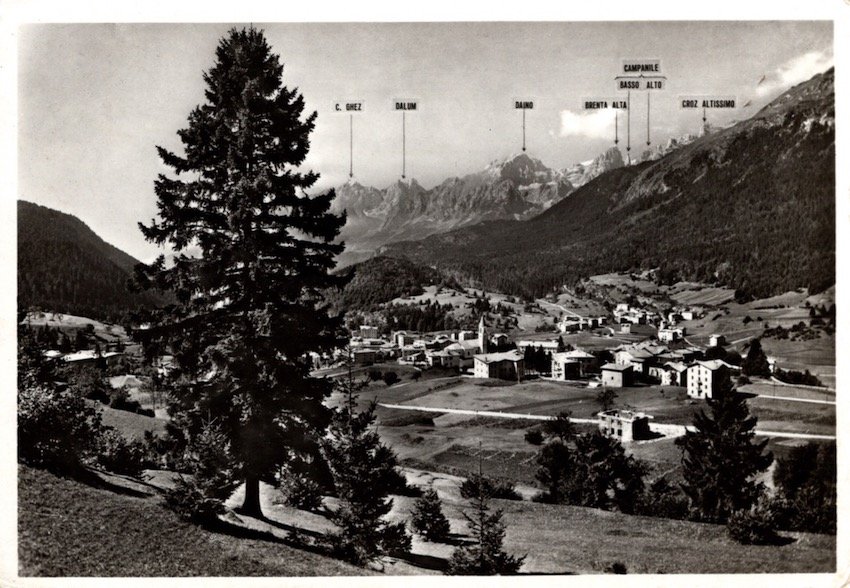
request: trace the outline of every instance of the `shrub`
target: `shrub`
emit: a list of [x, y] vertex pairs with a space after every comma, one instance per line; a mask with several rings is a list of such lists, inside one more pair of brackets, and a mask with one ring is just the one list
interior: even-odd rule
[[108, 403], [111, 408], [119, 408], [129, 401], [129, 392], [126, 388], [123, 387], [119, 388], [108, 390]]
[[399, 381], [398, 375], [393, 371], [388, 371], [383, 374], [383, 380], [387, 386], [391, 386]]
[[807, 370], [805, 372], [793, 371], [795, 370], [787, 371], [777, 368], [776, 373], [776, 378], [784, 382], [791, 384], [815, 386], [823, 386], [822, 382], [814, 375]]
[[776, 543], [777, 535], [772, 529], [770, 517], [765, 510], [756, 507], [748, 510], [741, 510], [733, 512], [730, 516], [726, 526], [729, 536], [739, 543], [747, 545], [762, 545]]
[[97, 463], [107, 470], [119, 474], [136, 477], [140, 477], [145, 468], [154, 465], [144, 444], [138, 440], [128, 440], [116, 430], [112, 428], [106, 428], [100, 437], [100, 445], [97, 457]]
[[102, 428], [100, 413], [87, 403], [84, 398], [72, 391], [60, 391], [47, 387], [38, 386], [18, 390], [18, 459], [33, 466], [42, 467], [60, 473], [74, 473], [96, 453]]
[[774, 473], [774, 482], [779, 493], [771, 504], [777, 528], [790, 530], [832, 534], [836, 533], [837, 505], [836, 487], [837, 483], [836, 458], [836, 447], [834, 443], [824, 444], [809, 443], [806, 445], [793, 448], [786, 457], [779, 458]]
[[477, 474], [473, 474], [461, 484], [460, 490], [462, 498], [471, 499], [476, 498], [482, 495], [491, 498], [495, 498], [511, 500], [523, 500], [512, 483], [493, 479]]
[[294, 475], [284, 479], [283, 486], [286, 497], [285, 501], [287, 505], [297, 508], [310, 511], [317, 511], [322, 505], [322, 493], [319, 484], [305, 475]]
[[607, 571], [612, 574], [623, 575], [628, 574], [627, 566], [622, 562], [617, 561], [612, 563], [609, 567]]
[[66, 375], [72, 390], [80, 396], [106, 404], [110, 402], [111, 395], [114, 393], [104, 379], [100, 370], [95, 367], [89, 366], [76, 368], [72, 367], [65, 367]]
[[120, 397], [113, 396], [109, 402], [109, 406], [117, 410], [121, 410], [129, 412], [138, 413], [143, 410], [139, 402], [135, 400], [123, 399]]
[[435, 490], [429, 488], [415, 504], [415, 509], [412, 515], [412, 522], [414, 530], [425, 538], [426, 540], [436, 542], [443, 541], [449, 536], [450, 530], [450, 525], [448, 520], [442, 511], [441, 502]]
[[537, 429], [531, 429], [526, 432], [524, 437], [525, 441], [532, 445], [538, 446], [542, 444], [543, 440], [543, 435], [541, 431]]
[[172, 489], [168, 489], [165, 493], [165, 499], [167, 506], [185, 520], [204, 526], [210, 526], [217, 522], [219, 514], [224, 512], [223, 501], [217, 498], [207, 495], [202, 487], [192, 477], [185, 477], [181, 475]]
[[635, 510], [635, 514], [646, 516], [683, 520], [687, 519], [689, 512], [689, 504], [687, 498], [679, 488], [669, 483], [666, 478], [662, 477], [654, 481], [647, 490], [641, 496]]
[[184, 519], [203, 525], [210, 525], [216, 523], [217, 515], [224, 511], [223, 503], [231, 494], [238, 484], [233, 458], [227, 437], [220, 429], [210, 424], [203, 429], [200, 434], [190, 440], [183, 462], [190, 475], [186, 477], [181, 476], [174, 488], [166, 493], [166, 504]]

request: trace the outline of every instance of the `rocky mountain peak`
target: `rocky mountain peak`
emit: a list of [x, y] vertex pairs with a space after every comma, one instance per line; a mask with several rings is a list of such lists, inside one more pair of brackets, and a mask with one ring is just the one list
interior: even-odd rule
[[613, 146], [589, 162], [582, 162], [564, 170], [563, 174], [575, 188], [583, 185], [602, 174], [608, 171], [625, 166], [621, 151], [618, 147]]

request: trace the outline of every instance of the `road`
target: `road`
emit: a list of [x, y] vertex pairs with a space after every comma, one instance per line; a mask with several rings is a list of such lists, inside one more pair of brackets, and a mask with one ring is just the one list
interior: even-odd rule
[[755, 396], [758, 398], [762, 398], [776, 400], [781, 400], [795, 402], [812, 403], [819, 404], [823, 404], [835, 406], [836, 402], [834, 401], [822, 400], [799, 398], [760, 394]]
[[[546, 415], [538, 415], [522, 413], [515, 413], [496, 411], [482, 411], [467, 409], [458, 409], [377, 403], [381, 407], [394, 409], [451, 414], [513, 419], [519, 419], [541, 421], [551, 420], [553, 417]], [[770, 437], [819, 440], [835, 440], [836, 436], [805, 433], [758, 430], [754, 433], [759, 436], [766, 436]], [[668, 437], [676, 437], [684, 435], [687, 430], [696, 430], [691, 426], [661, 423], [650, 423], [650, 430]], [[583, 424], [599, 424], [599, 419], [592, 419], [570, 418], [572, 422]]]

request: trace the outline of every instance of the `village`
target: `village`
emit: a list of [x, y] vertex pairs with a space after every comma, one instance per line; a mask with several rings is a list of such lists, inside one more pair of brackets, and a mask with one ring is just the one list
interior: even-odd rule
[[[465, 382], [482, 387], [519, 384], [518, 393], [533, 385], [540, 398], [554, 403], [557, 397], [572, 410], [571, 400], [578, 394], [595, 395], [607, 388], [624, 398], [638, 399], [587, 414], [583, 408], [575, 421], [586, 424], [592, 422], [604, 433], [626, 443], [682, 435], [687, 424], [685, 403], [694, 408], [733, 385], [741, 392], [764, 398], [767, 385], [775, 398], [778, 384], [785, 396], [821, 400], [834, 407], [834, 391], [828, 387], [794, 387], [774, 377], [781, 364], [771, 354], [765, 357], [771, 374], [752, 379], [742, 374], [741, 363], [747, 347], [731, 344], [723, 333], [691, 334], [688, 329], [718, 310], [717, 293], [710, 289], [700, 304], [673, 306], [664, 314], [651, 304], [620, 302], [605, 306], [573, 298], [570, 308], [540, 299], [531, 311], [544, 313], [528, 324], [528, 313], [508, 320], [494, 313], [481, 312], [476, 329], [424, 332], [388, 329], [386, 325], [361, 324], [351, 329], [347, 347], [330, 356], [313, 355], [314, 375], [339, 377], [341, 367], [349, 364], [359, 373], [376, 368], [382, 372], [395, 371], [426, 381], [449, 381], [453, 385]], [[140, 413], [168, 420], [165, 402], [158, 402], [155, 381], [171, 370], [171, 356], [159, 356], [147, 370], [139, 370], [140, 345], [129, 337], [123, 328], [77, 317], [46, 314], [29, 316], [27, 322], [35, 329], [53, 326], [59, 332], [77, 333], [75, 342], [55, 340], [55, 347], [44, 352], [46, 359], [68, 367], [84, 368], [97, 365], [108, 369], [112, 388], [124, 390], [129, 401], [138, 404]], [[777, 423], [781, 434], [830, 438], [834, 425], [801, 429], [790, 423], [792, 410]], [[492, 406], [486, 401], [478, 405], [467, 401], [460, 405], [445, 405], [446, 410], [463, 410], [473, 414], [486, 413]], [[632, 293], [640, 278], [608, 275], [596, 278], [601, 284], [615, 280], [618, 289], [626, 284]], [[659, 394], [664, 397], [666, 388], [667, 399], [654, 415], [652, 402], [643, 402]], [[511, 320], [524, 322], [525, 329], [502, 330]], [[384, 390], [369, 390], [392, 402], [392, 386]], [[504, 296], [492, 294], [498, 308], [511, 307]], [[486, 296], [473, 291], [442, 293], [451, 296]], [[671, 414], [669, 405], [677, 394], [682, 398]], [[551, 418], [553, 409], [545, 415], [530, 415], [534, 418]], [[421, 305], [421, 296], [404, 301]], [[755, 302], [745, 308], [768, 308]]]
[[[739, 353], [725, 351], [726, 339], [722, 334], [711, 334], [707, 349], [692, 345], [686, 341], [687, 329], [679, 325], [681, 321], [702, 318], [703, 309], [682, 308], [665, 316], [620, 302], [610, 316], [565, 315], [558, 325], [560, 333], [543, 336], [536, 334], [514, 338], [504, 333], [492, 331], [482, 315], [477, 331], [419, 333], [395, 330], [387, 337], [380, 337], [378, 327], [363, 324], [351, 334], [350, 353], [353, 365], [362, 367], [380, 363], [392, 362], [421, 369], [440, 368], [452, 370], [464, 377], [521, 382], [531, 380], [566, 382], [576, 387], [617, 389], [653, 385], [685, 388], [691, 399], [713, 398], [730, 382], [736, 382], [741, 373]], [[626, 410], [610, 410], [599, 414], [601, 429], [625, 442], [650, 435], [647, 423], [652, 415]], [[566, 334], [585, 332], [597, 335], [632, 334], [635, 325], [646, 335], [637, 342], [587, 350], [563, 342]], [[775, 358], [767, 357], [772, 370], [776, 365]]]

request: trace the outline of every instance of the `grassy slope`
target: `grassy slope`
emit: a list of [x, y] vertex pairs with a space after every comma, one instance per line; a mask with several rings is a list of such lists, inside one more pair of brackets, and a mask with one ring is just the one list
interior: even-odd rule
[[[618, 561], [625, 563], [630, 573], [734, 573], [827, 572], [836, 570], [835, 536], [790, 533], [798, 540], [786, 546], [742, 546], [729, 539], [723, 526], [644, 517], [637, 517], [585, 508], [565, 506], [551, 506], [525, 502], [498, 501], [504, 509], [508, 528], [505, 546], [511, 553], [530, 554], [524, 570], [543, 569], [582, 573], [599, 572]], [[539, 545], [547, 545], [547, 550], [540, 550]]]
[[158, 498], [141, 498], [118, 494], [54, 476], [44, 471], [20, 467], [18, 480], [19, 490], [19, 574], [25, 576], [292, 576], [368, 575], [368, 571], [276, 542], [209, 532], [184, 522], [158, 503]]
[[94, 403], [101, 411], [103, 424], [116, 428], [120, 432], [127, 437], [142, 439], [147, 430], [159, 435], [164, 435], [165, 429], [166, 419], [154, 418], [127, 411], [115, 409], [99, 403]]

